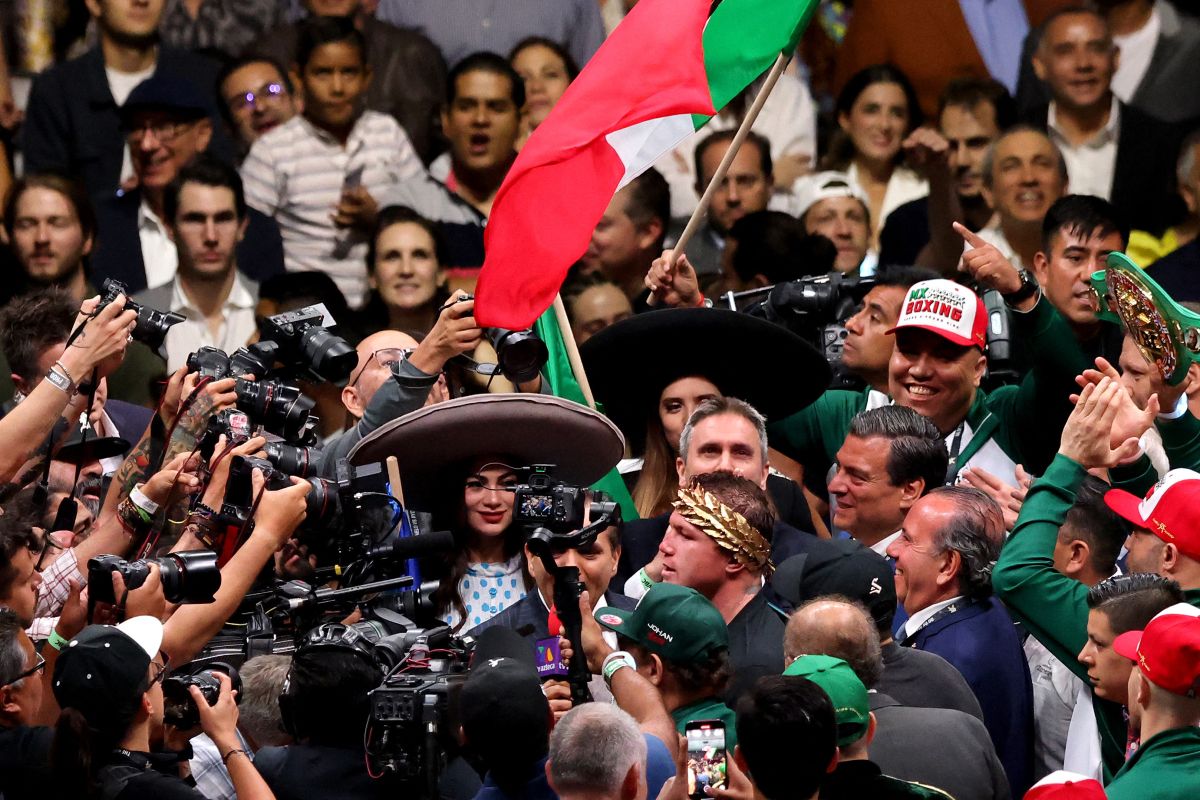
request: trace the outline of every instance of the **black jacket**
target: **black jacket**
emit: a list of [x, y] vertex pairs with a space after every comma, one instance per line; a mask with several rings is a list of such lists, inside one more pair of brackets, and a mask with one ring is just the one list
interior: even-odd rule
[[[92, 195], [107, 195], [117, 191], [126, 142], [120, 130], [118, 107], [110, 91], [101, 49], [97, 46], [81, 56], [47, 69], [33, 81], [21, 135], [26, 174], [51, 170], [66, 173], [81, 181]], [[232, 144], [216, 112], [215, 81], [218, 67], [215, 62], [190, 52], [160, 45], [156, 70], [193, 82], [198, 91], [210, 104], [214, 134], [208, 151], [232, 161]]]
[[[138, 229], [138, 209], [141, 202], [140, 192], [135, 190], [94, 199], [97, 224], [96, 248], [91, 258], [91, 275], [95, 285], [101, 285], [107, 277], [124, 282], [131, 293], [147, 289], [147, 280]], [[284, 272], [282, 241], [276, 221], [251, 208], [247, 208], [249, 220], [246, 234], [235, 250], [239, 269], [248, 279], [258, 282]]]
[[1147, 273], [1177, 302], [1200, 302], [1200, 239], [1196, 239], [1161, 258], [1148, 268]]
[[[1124, 103], [1120, 103], [1119, 131], [1110, 197], [1113, 204], [1123, 215], [1133, 229], [1144, 230], [1158, 234], [1178, 216], [1179, 208], [1176, 198], [1176, 163], [1181, 136], [1177, 128]], [[1035, 108], [1027, 118], [1028, 123], [1043, 130], [1047, 129], [1048, 105]]]

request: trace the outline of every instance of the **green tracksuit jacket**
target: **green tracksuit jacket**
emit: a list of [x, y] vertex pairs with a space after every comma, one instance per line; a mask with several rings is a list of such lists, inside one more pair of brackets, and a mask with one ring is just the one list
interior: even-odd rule
[[[1087, 472], [1078, 462], [1058, 454], [1040, 479], [1031, 486], [1014, 529], [1004, 546], [992, 575], [993, 587], [1013, 616], [1057, 658], [1084, 681], [1088, 681], [1086, 667], [1076, 660], [1087, 639], [1087, 586], [1056, 571], [1053, 565], [1053, 552], [1059, 529]], [[1126, 727], [1120, 705], [1092, 697], [1101, 736], [1102, 754], [1106, 778], [1114, 774], [1123, 765], [1126, 740]], [[1188, 602], [1200, 608], [1200, 589], [1186, 592]]]
[[1195, 800], [1200, 794], [1200, 728], [1191, 727], [1166, 730], [1145, 741], [1106, 788], [1108, 800]]

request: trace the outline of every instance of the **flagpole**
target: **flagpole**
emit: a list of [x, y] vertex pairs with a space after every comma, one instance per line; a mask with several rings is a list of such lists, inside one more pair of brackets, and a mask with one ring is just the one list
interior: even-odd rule
[[560, 293], [556, 293], [553, 304], [556, 320], [571, 368], [589, 407], [595, 411], [596, 403], [582, 361], [579, 351], [562, 298]]
[[790, 53], [781, 52], [769, 72], [755, 99], [747, 111], [743, 120], [719, 165], [673, 249], [674, 257], [673, 267], [683, 255], [687, 245], [698, 229], [711, 202], [712, 197], [722, 182], [765, 102], [791, 58]]

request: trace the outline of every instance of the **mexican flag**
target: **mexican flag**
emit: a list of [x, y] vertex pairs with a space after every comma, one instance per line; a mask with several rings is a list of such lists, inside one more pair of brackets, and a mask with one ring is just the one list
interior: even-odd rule
[[477, 284], [475, 314], [481, 325], [525, 330], [549, 307], [570, 266], [585, 252], [594, 228], [615, 192], [684, 140], [771, 66], [780, 53], [791, 51], [820, 0], [641, 0], [607, 39], [525, 145], [498, 192], [485, 233], [486, 259]]

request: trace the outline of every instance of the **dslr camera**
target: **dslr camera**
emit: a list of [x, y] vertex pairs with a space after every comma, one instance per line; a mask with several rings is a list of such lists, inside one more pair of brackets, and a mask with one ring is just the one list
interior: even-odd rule
[[134, 301], [131, 296], [126, 285], [111, 278], [103, 282], [100, 302], [96, 310], [96, 314], [122, 294], [126, 296], [125, 310], [132, 310], [136, 312], [136, 321], [132, 334], [133, 338], [155, 351], [161, 349], [166, 335], [172, 326], [186, 320], [183, 315], [173, 312], [164, 312], [149, 308]]
[[128, 590], [133, 591], [142, 586], [150, 575], [151, 564], [158, 564], [164, 596], [170, 603], [211, 603], [221, 584], [221, 576], [217, 563], [217, 555], [209, 550], [200, 550], [172, 553], [157, 559], [129, 561], [115, 555], [101, 555], [88, 561], [88, 583], [90, 600], [113, 604], [117, 603], [110, 575], [115, 572], [121, 573]]
[[190, 694], [188, 687], [195, 686], [199, 689], [204, 700], [211, 707], [216, 705], [220, 692], [220, 683], [217, 677], [218, 671], [230, 677], [233, 691], [237, 692], [234, 702], [240, 702], [242, 686], [240, 676], [236, 668], [226, 662], [213, 662], [189, 674], [175, 674], [163, 680], [164, 711], [163, 716], [165, 722], [179, 730], [188, 730], [197, 726], [200, 722], [198, 706]]
[[[523, 383], [534, 379], [548, 360], [548, 347], [531, 329], [517, 331], [499, 328], [482, 328], [483, 333], [497, 353], [497, 370], [513, 383]], [[465, 302], [474, 299], [474, 295], [465, 295], [455, 302]]]
[[572, 486], [556, 479], [552, 473], [555, 465], [534, 465], [528, 468], [529, 474], [526, 482], [515, 487], [514, 510], [514, 522], [533, 528], [544, 528], [556, 534], [568, 534], [585, 528], [585, 516], [593, 520], [618, 513], [618, 504], [605, 496], [584, 487]]

